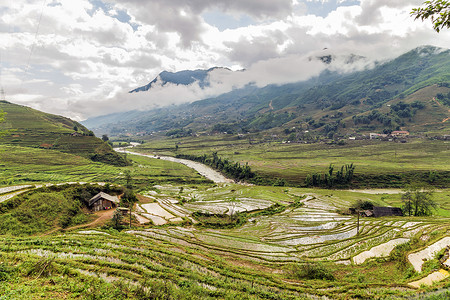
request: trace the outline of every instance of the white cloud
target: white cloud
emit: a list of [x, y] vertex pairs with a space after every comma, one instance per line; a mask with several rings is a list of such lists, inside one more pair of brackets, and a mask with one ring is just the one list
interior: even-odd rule
[[[260, 86], [272, 83], [282, 83], [309, 78], [323, 69], [323, 65], [304, 61], [306, 56], [326, 48], [335, 53], [354, 53], [377, 59], [392, 58], [420, 45], [431, 44], [442, 47], [450, 46], [450, 31], [434, 32], [428, 22], [415, 21], [409, 14], [412, 7], [421, 5], [422, 0], [393, 1], [389, 0], [361, 0], [358, 6], [355, 1], [335, 1], [346, 5], [332, 10], [323, 16], [305, 15], [308, 5], [320, 3], [326, 5], [329, 1], [220, 0], [216, 1], [199, 0], [187, 1], [182, 0], [146, 1], [134, 0], [114, 1], [103, 9], [86, 0], [55, 0], [44, 7], [38, 34], [35, 36], [42, 8], [42, 1], [34, 0], [0, 1], [0, 26], [1, 82], [9, 99], [14, 102], [27, 104], [45, 111], [81, 118], [119, 110], [171, 104], [192, 101], [253, 82]], [[213, 78], [215, 89], [201, 90], [196, 86], [178, 87], [135, 95], [127, 94], [129, 90], [147, 83], [163, 70], [178, 71], [185, 69], [208, 68], [213, 66], [224, 66], [236, 69], [244, 67], [248, 70], [234, 75], [214, 73]], [[223, 31], [206, 22], [200, 15], [209, 11], [217, 11], [234, 16], [246, 15], [257, 23]], [[30, 49], [34, 49], [28, 66]], [[119, 16], [127, 14], [127, 22]]]

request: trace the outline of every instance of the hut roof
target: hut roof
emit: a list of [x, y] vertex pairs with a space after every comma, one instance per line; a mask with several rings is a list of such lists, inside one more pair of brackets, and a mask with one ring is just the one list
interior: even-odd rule
[[363, 212], [365, 216], [370, 217], [374, 216], [373, 215], [373, 211], [371, 210], [364, 210], [364, 212]]
[[374, 217], [393, 216], [403, 216], [403, 212], [402, 212], [401, 208], [395, 207], [378, 207], [374, 206], [373, 209], [373, 213]]
[[120, 201], [119, 200], [117, 196], [112, 196], [106, 193], [102, 192], [100, 192], [89, 200], [89, 206], [92, 206], [93, 204], [101, 199], [109, 200], [110, 201], [114, 203], [119, 204]]

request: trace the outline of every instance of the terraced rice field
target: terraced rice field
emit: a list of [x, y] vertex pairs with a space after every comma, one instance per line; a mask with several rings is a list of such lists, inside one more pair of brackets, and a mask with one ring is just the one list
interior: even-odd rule
[[[406, 243], [414, 238], [421, 237], [423, 248], [445, 238], [450, 228], [450, 219], [442, 217], [436, 218], [409, 218], [405, 217], [375, 218], [360, 218], [359, 231], [355, 216], [339, 213], [351, 204], [352, 197], [344, 198], [319, 191], [265, 187], [249, 187], [225, 184], [221, 185], [190, 186], [158, 185], [146, 194], [153, 202], [140, 204], [136, 213], [153, 221], [159, 218], [164, 221], [165, 226], [151, 226], [137, 227], [120, 232], [102, 229], [70, 231], [44, 237], [17, 238], [13, 237], [0, 237], [0, 260], [14, 259], [18, 265], [22, 261], [35, 261], [50, 260], [55, 268], [62, 268], [75, 279], [94, 278], [131, 293], [139, 289], [156, 294], [155, 287], [164, 286], [180, 299], [299, 299], [323, 296], [328, 299], [401, 297], [414, 295], [417, 291], [412, 283], [430, 274], [430, 270], [420, 270], [407, 278], [388, 257], [396, 245]], [[244, 225], [230, 229], [213, 229], [190, 225], [177, 225], [176, 219], [191, 218], [192, 213], [199, 210], [214, 213], [248, 212], [248, 220]], [[302, 266], [306, 263], [321, 264], [339, 279], [334, 280], [306, 279], [297, 278], [291, 271], [292, 266]], [[280, 213], [265, 215], [256, 214], [276, 203], [286, 205], [286, 209]], [[300, 207], [287, 205], [299, 199], [304, 204]], [[421, 249], [412, 249], [409, 253], [419, 253]], [[259, 197], [255, 197], [255, 188], [259, 189]], [[437, 286], [447, 285], [445, 280]]]
[[[351, 205], [345, 200], [331, 202], [328, 198], [321, 195], [308, 194], [303, 201], [304, 206], [297, 208], [290, 208], [278, 214], [267, 216], [250, 217], [250, 221], [241, 227], [227, 230], [216, 229], [180, 228], [155, 228], [133, 231], [134, 235], [149, 236], [168, 241], [175, 241], [194, 247], [206, 248], [225, 253], [231, 253], [257, 261], [279, 262], [309, 260], [316, 261], [330, 261], [348, 264], [361, 263], [373, 257], [388, 256], [396, 245], [407, 242], [413, 237], [419, 234], [425, 236], [448, 227], [450, 220], [442, 218], [421, 220], [406, 218], [361, 218], [358, 231], [356, 217], [337, 213], [337, 210]], [[191, 189], [184, 189], [184, 197], [197, 200], [182, 204], [175, 198], [171, 198], [179, 191], [176, 186], [158, 186], [160, 193], [151, 192], [157, 202], [152, 205], [159, 205], [174, 215], [185, 217], [196, 211], [225, 214], [256, 211], [267, 208], [276, 202], [268, 196], [258, 200], [246, 197], [245, 190], [234, 190], [235, 197], [230, 197], [230, 188], [217, 188], [203, 190]], [[218, 200], [211, 200], [211, 189]], [[295, 191], [291, 190], [291, 197], [296, 196]], [[288, 203], [288, 199], [283, 198], [281, 202]]]

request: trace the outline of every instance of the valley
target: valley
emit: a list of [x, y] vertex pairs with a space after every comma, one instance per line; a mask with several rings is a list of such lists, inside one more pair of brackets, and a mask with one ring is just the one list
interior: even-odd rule
[[[224, 299], [238, 298], [249, 299], [303, 299], [318, 297], [333, 299], [402, 297], [415, 296], [417, 288], [410, 284], [434, 272], [437, 261], [433, 258], [419, 271], [413, 271], [406, 260], [408, 256], [446, 237], [449, 227], [450, 206], [448, 190], [438, 190], [433, 194], [439, 208], [433, 217], [399, 217], [363, 218], [357, 223], [356, 217], [345, 212], [358, 200], [370, 201], [382, 206], [401, 206], [401, 190], [357, 191], [248, 185], [199, 181], [185, 184], [161, 176], [158, 184], [143, 184], [143, 168], [155, 172], [162, 163], [162, 176], [169, 165], [175, 170], [184, 165], [156, 158], [127, 154], [135, 162], [129, 167], [134, 175], [133, 184], [142, 186], [139, 193], [146, 198], [136, 205], [135, 213], [145, 218], [157, 216], [165, 221], [165, 225], [142, 224], [133, 216], [132, 228], [128, 228], [126, 217], [121, 230], [115, 230], [111, 222], [92, 223], [94, 215], [87, 214], [86, 227], [81, 224], [63, 229], [50, 220], [46, 228], [29, 235], [15, 227], [9, 227], [3, 218], [0, 223], [7, 226], [0, 232], [1, 246], [1, 274], [10, 284], [0, 286], [0, 291], [7, 299], [17, 297], [25, 299], [43, 295], [47, 298], [57, 297], [78, 298], [101, 297], [105, 298]], [[31, 185], [2, 188], [1, 196], [25, 190], [36, 196], [47, 192]], [[105, 181], [125, 184], [125, 178], [108, 177]], [[431, 290], [447, 286], [445, 280], [434, 284]], [[8, 201], [3, 202], [2, 211], [8, 213]], [[168, 221], [177, 216], [180, 220]], [[40, 150], [32, 155], [41, 155]], [[154, 203], [160, 209], [154, 210]]]
[[[250, 84], [215, 97], [177, 105], [105, 115], [79, 122], [2, 100], [0, 109], [0, 299], [384, 299], [441, 299], [449, 296], [450, 200], [449, 96], [449, 50], [423, 45], [389, 61], [351, 72], [339, 72], [327, 69], [317, 76], [301, 82], [260, 87]], [[214, 69], [163, 73], [148, 84], [131, 90], [129, 94], [140, 97], [157, 89], [198, 84], [200, 89], [209, 88], [214, 71], [234, 74], [230, 69]], [[331, 66], [336, 56], [310, 58]]]

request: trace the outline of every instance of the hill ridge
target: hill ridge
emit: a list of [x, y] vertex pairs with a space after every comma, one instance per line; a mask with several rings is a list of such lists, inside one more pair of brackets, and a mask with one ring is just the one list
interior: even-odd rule
[[25, 147], [40, 148], [58, 151], [71, 154], [75, 154], [96, 161], [114, 165], [127, 165], [127, 161], [113, 150], [110, 145], [95, 137], [94, 133], [80, 123], [65, 117], [42, 112], [29, 107], [16, 104], [6, 101], [0, 101], [0, 111], [6, 112], [5, 121], [0, 124], [0, 130], [6, 129], [9, 133], [0, 139], [0, 143]]

